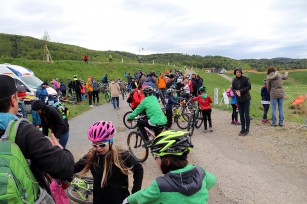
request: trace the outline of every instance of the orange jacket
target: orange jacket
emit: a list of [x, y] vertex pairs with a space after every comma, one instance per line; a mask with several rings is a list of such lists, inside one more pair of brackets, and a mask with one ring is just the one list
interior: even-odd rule
[[91, 77], [88, 77], [87, 83], [86, 84], [86, 88], [88, 92], [93, 92], [92, 81]]
[[165, 89], [166, 87], [166, 81], [164, 77], [160, 76], [159, 77], [157, 80], [157, 85], [159, 89]]

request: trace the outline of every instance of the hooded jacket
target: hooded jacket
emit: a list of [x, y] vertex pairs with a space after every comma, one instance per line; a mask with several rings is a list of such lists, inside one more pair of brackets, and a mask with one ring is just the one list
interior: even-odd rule
[[92, 78], [90, 77], [88, 77], [86, 85], [86, 88], [88, 92], [93, 92], [93, 85]]
[[165, 89], [166, 87], [166, 82], [165, 77], [161, 76], [159, 76], [159, 78], [157, 80], [157, 85], [159, 89]]
[[111, 97], [119, 97], [120, 93], [120, 88], [119, 84], [115, 81], [112, 81], [109, 85], [109, 90], [111, 94]]
[[[41, 187], [45, 189], [51, 194], [49, 186], [46, 179], [46, 173], [48, 173], [51, 177], [56, 179], [67, 180], [71, 179], [73, 175], [73, 171], [74, 159], [72, 154], [67, 150], [62, 150], [57, 146], [53, 146], [47, 138], [36, 128], [32, 124], [28, 123], [21, 123], [18, 129], [16, 136], [15, 142], [19, 147], [25, 158], [31, 160], [31, 165], [30, 167], [36, 179]], [[10, 120], [18, 119], [17, 117], [9, 113], [0, 113], [0, 138], [4, 133]]]
[[158, 185], [158, 181], [161, 177], [155, 180], [146, 188], [141, 190], [136, 193], [129, 196], [128, 199], [129, 204], [144, 203], [158, 204], [162, 203], [164, 204], [185, 203], [202, 204], [207, 203], [208, 199], [208, 190], [212, 188], [216, 184], [216, 179], [214, 175], [206, 171], [206, 172], [201, 173], [196, 169], [194, 165], [189, 164], [185, 167], [171, 172], [167, 174], [168, 178], [167, 181], [172, 188], [170, 189], [165, 189]]
[[276, 71], [277, 72], [271, 72], [267, 77], [266, 83], [268, 91], [269, 91], [270, 95], [270, 99], [274, 99], [283, 98], [285, 95], [284, 88], [283, 90], [282, 84], [282, 80], [283, 80], [287, 79], [288, 75], [287, 73], [284, 75], [283, 75]]

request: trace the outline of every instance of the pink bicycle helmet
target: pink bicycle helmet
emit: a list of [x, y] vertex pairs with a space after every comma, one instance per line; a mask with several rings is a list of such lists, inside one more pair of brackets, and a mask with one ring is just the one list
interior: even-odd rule
[[90, 126], [90, 127], [88, 130], [88, 139], [92, 141], [93, 142], [98, 142], [102, 141], [111, 140], [111, 142], [113, 142], [113, 138], [115, 134], [116, 131], [111, 121], [99, 121]]

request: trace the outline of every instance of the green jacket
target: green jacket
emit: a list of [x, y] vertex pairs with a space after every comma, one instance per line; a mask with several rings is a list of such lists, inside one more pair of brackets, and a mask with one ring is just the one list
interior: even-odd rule
[[[185, 168], [169, 172], [174, 176], [170, 178], [175, 181], [170, 185], [175, 188], [175, 192], [161, 192], [156, 179], [146, 188], [139, 191], [129, 196], [128, 199], [129, 204], [135, 204], [140, 203], [144, 204], [148, 203], [153, 204], [161, 204], [159, 203], [168, 204], [180, 203], [189, 204], [189, 203], [198, 204], [196, 203], [206, 204], [208, 200], [208, 190], [213, 187], [216, 183], [216, 179], [214, 175], [206, 171], [203, 176], [199, 175], [198, 174], [194, 165], [188, 164]], [[203, 182], [198, 182], [201, 178]]]
[[165, 125], [167, 121], [166, 117], [163, 112], [159, 103], [156, 97], [154, 96], [148, 96], [146, 97], [145, 97], [134, 111], [129, 115], [128, 120], [131, 120], [145, 110], [147, 116], [151, 124], [160, 125]]

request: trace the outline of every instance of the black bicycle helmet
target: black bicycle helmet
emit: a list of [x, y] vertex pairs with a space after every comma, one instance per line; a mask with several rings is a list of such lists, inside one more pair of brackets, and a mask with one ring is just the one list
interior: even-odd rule
[[171, 155], [175, 155], [179, 156], [193, 148], [193, 145], [191, 141], [191, 137], [188, 134], [188, 132], [171, 130], [170, 130], [163, 132], [156, 137], [153, 141], [152, 145], [151, 146], [151, 153], [154, 155], [160, 156]]
[[172, 88], [168, 88], [170, 89], [167, 89], [166, 93], [169, 94], [174, 93], [176, 91]]
[[153, 92], [153, 88], [150, 86], [145, 86], [147, 87], [143, 88], [143, 92], [145, 96], [153, 95], [152, 94]]
[[206, 92], [206, 87], [202, 86], [199, 88], [199, 92]]

